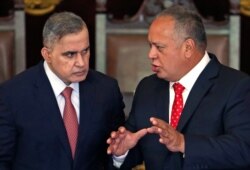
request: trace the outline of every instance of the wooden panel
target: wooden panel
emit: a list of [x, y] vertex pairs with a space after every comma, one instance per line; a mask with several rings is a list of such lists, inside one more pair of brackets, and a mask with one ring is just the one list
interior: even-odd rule
[[20, 9], [14, 11], [14, 16], [11, 18], [7, 20], [0, 20], [0, 31], [10, 31], [14, 33], [14, 45], [12, 49], [14, 53], [14, 58], [12, 61], [13, 67], [14, 65], [14, 74], [20, 73], [22, 71], [26, 69], [26, 58], [25, 53], [26, 55], [25, 44], [25, 16], [24, 11]]
[[14, 58], [14, 32], [12, 31], [0, 31], [0, 68], [0, 83], [11, 78], [13, 76], [14, 70], [13, 62]]
[[136, 35], [126, 34], [120, 35], [116, 34], [112, 34], [107, 36], [107, 74], [117, 78], [121, 89], [124, 92], [133, 92], [140, 79], [147, 75], [152, 74], [150, 67], [150, 62], [148, 58], [149, 45], [148, 44], [146, 35]]
[[229, 65], [229, 37], [226, 35], [209, 35], [207, 36], [208, 46], [207, 45], [208, 52], [214, 53], [217, 56], [219, 61], [224, 64], [227, 65]]

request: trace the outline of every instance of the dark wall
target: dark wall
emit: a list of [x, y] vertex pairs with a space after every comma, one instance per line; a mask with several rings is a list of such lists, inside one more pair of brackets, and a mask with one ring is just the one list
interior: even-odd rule
[[[48, 17], [53, 13], [50, 13], [45, 15], [39, 16], [34, 16], [27, 14], [26, 15], [26, 43], [27, 63], [27, 67], [30, 67], [36, 64], [40, 61], [41, 61], [42, 57], [40, 52], [42, 47], [42, 32], [43, 26]], [[93, 0], [63, 0], [56, 8], [54, 12], [66, 11], [70, 11], [75, 13], [83, 18], [83, 19], [86, 23], [89, 29], [90, 37], [90, 45], [91, 51], [90, 66], [92, 68], [94, 68], [95, 58], [95, 52], [94, 48], [95, 44], [95, 33], [94, 35], [95, 29], [95, 1]]]
[[241, 70], [249, 74], [250, 76], [250, 47], [249, 43], [250, 37], [250, 16], [247, 16], [241, 15], [241, 47], [240, 45], [241, 53], [241, 59], [240, 66]]
[[229, 14], [230, 4], [228, 0], [193, 0], [194, 3], [198, 11], [204, 18], [208, 18], [211, 17], [216, 21], [222, 21], [226, 19], [225, 16]]
[[46, 20], [49, 16], [51, 14], [40, 16], [33, 16], [28, 14], [27, 13], [25, 17], [26, 21], [26, 62], [27, 68], [32, 66], [36, 64], [42, 59], [41, 52], [40, 53], [42, 46], [42, 32], [43, 26]]
[[107, 0], [106, 9], [107, 7], [107, 13], [112, 15], [113, 19], [123, 19], [127, 17], [131, 17], [136, 14], [140, 7], [143, 1], [144, 0]]

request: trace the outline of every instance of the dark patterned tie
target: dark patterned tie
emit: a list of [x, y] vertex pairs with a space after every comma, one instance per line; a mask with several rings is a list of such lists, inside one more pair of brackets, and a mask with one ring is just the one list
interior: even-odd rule
[[181, 114], [181, 113], [183, 109], [183, 100], [182, 93], [185, 88], [184, 86], [183, 86], [179, 83], [175, 83], [173, 86], [175, 92], [175, 96], [172, 108], [171, 119], [170, 123], [172, 127], [176, 128], [178, 124]]
[[71, 101], [71, 94], [73, 89], [70, 87], [66, 87], [62, 93], [65, 99], [65, 105], [63, 115], [64, 124], [66, 129], [70, 145], [72, 153], [72, 157], [74, 158], [75, 154], [77, 140], [78, 132], [78, 124], [76, 112], [74, 107]]

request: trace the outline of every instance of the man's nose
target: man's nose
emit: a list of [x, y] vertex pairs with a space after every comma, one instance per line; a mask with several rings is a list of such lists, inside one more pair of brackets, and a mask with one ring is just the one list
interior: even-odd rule
[[85, 63], [83, 58], [85, 57], [80, 54], [82, 53], [77, 53], [76, 62], [77, 65], [79, 66], [83, 66]]
[[153, 59], [156, 58], [157, 54], [156, 49], [155, 51], [154, 47], [151, 47], [148, 53], [148, 57], [149, 59]]

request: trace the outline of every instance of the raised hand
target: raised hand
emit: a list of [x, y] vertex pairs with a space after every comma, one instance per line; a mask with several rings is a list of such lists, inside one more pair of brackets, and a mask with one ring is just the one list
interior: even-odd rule
[[108, 154], [112, 154], [116, 156], [120, 156], [125, 154], [128, 150], [132, 148], [136, 145], [140, 138], [147, 134], [147, 129], [142, 129], [138, 131], [135, 133], [133, 133], [125, 129], [127, 128], [123, 127], [120, 127], [117, 132], [112, 132], [110, 137], [107, 139], [107, 143], [109, 144], [107, 151]]
[[159, 134], [160, 137], [159, 142], [165, 145], [170, 151], [175, 152], [180, 152], [184, 153], [185, 149], [185, 144], [184, 135], [177, 131], [167, 123], [164, 121], [163, 120], [152, 117], [149, 119], [153, 126], [149, 128], [147, 128], [148, 133], [154, 133]]

